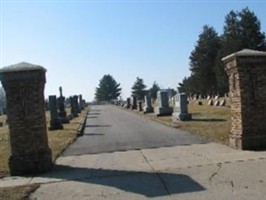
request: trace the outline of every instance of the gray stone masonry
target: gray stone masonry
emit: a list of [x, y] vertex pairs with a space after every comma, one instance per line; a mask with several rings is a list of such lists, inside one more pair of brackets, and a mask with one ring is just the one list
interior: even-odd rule
[[153, 109], [150, 95], [146, 95], [145, 98], [144, 115], [146, 113], [150, 113], [154, 112], [154, 109]]
[[229, 145], [234, 148], [246, 150], [259, 150], [266, 149], [266, 125], [265, 121], [266, 117], [266, 52], [255, 51], [255, 50], [244, 49], [244, 50], [232, 54], [222, 59], [225, 64], [225, 69], [229, 79], [229, 92], [231, 104], [231, 124], [229, 141]]
[[52, 165], [52, 160], [51, 151], [48, 145], [45, 111], [44, 88], [46, 80], [45, 74], [46, 69], [40, 66], [27, 63], [21, 63], [5, 67], [0, 70], [0, 78], [6, 93], [8, 113], [7, 114], [9, 125], [9, 141], [10, 148], [9, 167], [11, 175], [23, 175], [44, 172], [50, 169]]
[[174, 120], [178, 119], [182, 121], [187, 121], [192, 119], [192, 114], [190, 113], [188, 113], [187, 96], [185, 93], [180, 93], [182, 94], [177, 93], [175, 96], [175, 103], [173, 117]]
[[50, 125], [49, 129], [52, 130], [64, 129], [63, 128], [63, 126], [61, 120], [59, 119], [58, 112], [57, 103], [57, 99], [55, 95], [50, 95], [49, 98], [49, 102], [50, 118]]
[[172, 115], [173, 111], [173, 108], [171, 107], [169, 107], [168, 100], [168, 93], [165, 91], [158, 91], [157, 94], [158, 107], [155, 107], [155, 114], [158, 116], [163, 116]]

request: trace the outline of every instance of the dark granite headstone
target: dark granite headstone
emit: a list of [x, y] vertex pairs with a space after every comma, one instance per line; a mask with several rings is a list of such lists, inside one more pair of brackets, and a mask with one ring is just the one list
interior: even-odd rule
[[78, 97], [79, 99], [78, 95], [74, 95], [73, 97], [74, 103], [74, 105], [76, 109], [77, 113], [81, 113], [80, 106], [79, 108]]
[[84, 109], [82, 97], [82, 95], [79, 95], [79, 109], [82, 110]]
[[72, 118], [77, 117], [78, 117], [77, 109], [75, 105], [74, 98], [72, 97], [70, 97], [71, 112], [71, 116]]
[[58, 114], [59, 118], [61, 121], [61, 123], [69, 123], [69, 118], [67, 116], [65, 108], [65, 98], [62, 93], [62, 87], [61, 86], [59, 87], [60, 95], [58, 99], [57, 98], [58, 107], [58, 111], [59, 109]]
[[129, 98], [127, 98], [126, 107], [128, 109], [130, 109], [131, 105], [131, 99]]
[[58, 114], [57, 103], [56, 96], [54, 95], [50, 95], [49, 98], [49, 102], [50, 118], [50, 125], [49, 129], [52, 130], [63, 129], [62, 123], [60, 119], [59, 118]]

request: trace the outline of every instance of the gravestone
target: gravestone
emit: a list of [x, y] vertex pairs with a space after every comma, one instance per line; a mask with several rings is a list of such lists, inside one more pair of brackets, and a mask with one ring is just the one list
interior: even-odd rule
[[126, 104], [126, 108], [129, 109], [130, 109], [131, 105], [131, 99], [129, 98], [127, 98]]
[[46, 121], [45, 111], [44, 88], [46, 80], [45, 74], [46, 69], [40, 66], [27, 63], [20, 63], [18, 64], [5, 67], [0, 70], [0, 78], [6, 93], [8, 113], [7, 114], [9, 126], [9, 148], [10, 152], [9, 161], [9, 170], [11, 175], [23, 175], [44, 172], [50, 169], [52, 165], [52, 155], [48, 143]]
[[83, 110], [84, 108], [83, 104], [82, 95], [79, 95], [79, 106], [80, 110]]
[[202, 100], [203, 99], [201, 93], [199, 96], [199, 100]]
[[50, 118], [50, 125], [49, 129], [52, 130], [64, 129], [63, 128], [62, 123], [60, 119], [59, 120], [58, 111], [57, 104], [57, 100], [55, 95], [50, 95], [49, 98], [49, 102]]
[[175, 96], [174, 111], [173, 115], [174, 119], [178, 119], [182, 121], [187, 121], [192, 119], [192, 114], [190, 113], [188, 113], [187, 99], [187, 95], [184, 93], [180, 93], [182, 94], [177, 93]]
[[214, 104], [212, 99], [211, 98], [208, 102], [208, 106], [213, 106], [213, 104]]
[[138, 111], [141, 112], [143, 111], [142, 103], [144, 103], [142, 101], [138, 101]]
[[74, 100], [74, 99], [71, 95], [70, 99], [71, 111], [71, 117], [73, 118], [78, 117], [78, 114], [76, 106]]
[[221, 99], [219, 106], [225, 106], [226, 104], [226, 100], [224, 98], [222, 101]]
[[86, 103], [85, 99], [82, 99], [83, 110], [84, 109], [86, 108]]
[[146, 113], [150, 113], [154, 112], [154, 109], [153, 109], [150, 95], [146, 95], [145, 98], [144, 115]]
[[225, 65], [225, 70], [229, 79], [229, 92], [231, 107], [231, 121], [229, 145], [234, 148], [246, 150], [259, 150], [266, 149], [266, 122], [265, 124], [266, 115], [266, 52], [244, 49], [244, 50], [234, 53], [222, 59]]
[[78, 101], [78, 96], [76, 95], [74, 95], [73, 98], [75, 108], [77, 113], [81, 113]]
[[173, 108], [171, 107], [169, 107], [168, 100], [168, 93], [165, 91], [158, 91], [157, 94], [158, 107], [155, 107], [155, 114], [158, 116], [168, 115], [172, 115], [173, 111]]
[[137, 109], [137, 99], [134, 95], [132, 98], [132, 103], [131, 108], [132, 110]]
[[59, 89], [60, 95], [57, 100], [58, 110], [59, 110], [58, 112], [58, 116], [62, 124], [63, 123], [69, 123], [69, 118], [67, 116], [65, 108], [65, 98], [62, 93], [62, 88], [60, 85]]
[[218, 100], [216, 100], [213, 105], [215, 106], [219, 106], [220, 105], [220, 101]]

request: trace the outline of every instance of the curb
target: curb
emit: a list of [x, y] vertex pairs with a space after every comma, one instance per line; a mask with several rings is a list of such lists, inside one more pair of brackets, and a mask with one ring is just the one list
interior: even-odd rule
[[89, 112], [89, 110], [87, 110], [85, 116], [81, 119], [79, 124], [80, 124], [77, 130], [77, 137], [83, 136], [84, 134], [84, 130], [86, 125], [87, 117], [87, 116]]

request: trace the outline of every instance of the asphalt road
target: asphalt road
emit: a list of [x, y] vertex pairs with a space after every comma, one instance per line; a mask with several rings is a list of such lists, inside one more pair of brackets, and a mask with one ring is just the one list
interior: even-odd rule
[[76, 142], [71, 145], [64, 153], [63, 156], [93, 154], [108, 152], [122, 151], [131, 150], [164, 147], [205, 143], [207, 141], [197, 136], [181, 130], [172, 128], [149, 120], [132, 113], [110, 105], [102, 105], [100, 106], [93, 106], [90, 111], [87, 117], [86, 125], [83, 136], [79, 137]]

